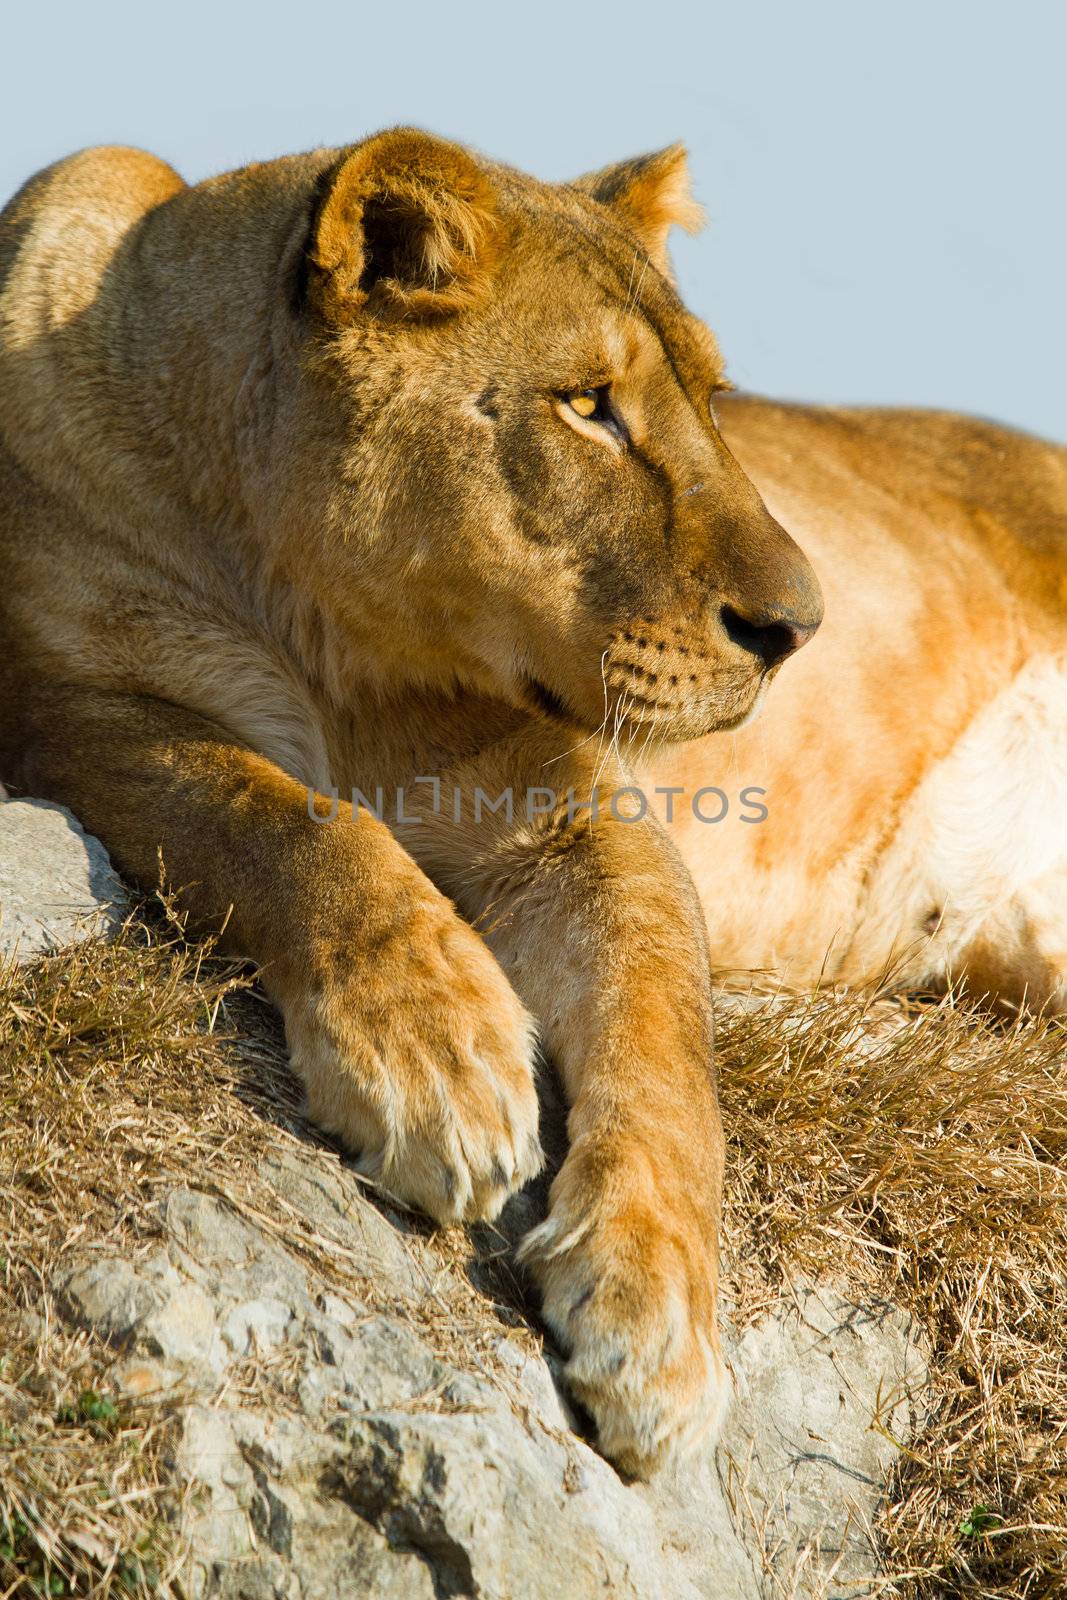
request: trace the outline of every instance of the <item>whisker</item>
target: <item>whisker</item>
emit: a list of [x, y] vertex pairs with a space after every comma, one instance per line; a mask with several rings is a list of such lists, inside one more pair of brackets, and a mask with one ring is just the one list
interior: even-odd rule
[[623, 310], [624, 315], [628, 312], [631, 306], [631, 292], [633, 287], [634, 273], [636, 266], [639, 252], [635, 250], [631, 266]]
[[657, 727], [660, 717], [660, 712], [658, 708], [653, 711], [653, 715], [647, 729], [644, 742], [637, 760], [637, 766], [643, 764], [647, 758]]
[[584, 738], [554, 757], [548, 758], [542, 765], [542, 769], [564, 759], [569, 755], [582, 748], [603, 733], [607, 720], [607, 712], [600, 725]]
[[650, 257], [646, 256], [642, 269], [633, 297], [633, 304], [636, 306], [639, 300], [644, 278], [650, 264]]

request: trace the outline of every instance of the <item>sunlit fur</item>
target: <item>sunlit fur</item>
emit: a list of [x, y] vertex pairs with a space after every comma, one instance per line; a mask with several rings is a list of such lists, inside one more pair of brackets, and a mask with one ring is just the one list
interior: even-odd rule
[[[166, 164], [134, 150], [86, 151], [32, 179], [0, 218], [0, 775], [11, 788], [68, 802], [132, 879], [155, 885], [158, 848], [190, 908], [263, 966], [314, 1116], [350, 1147], [374, 1182], [442, 1222], [491, 1216], [539, 1166], [534, 1034], [560, 1073], [570, 1104], [570, 1152], [553, 1184], [550, 1214], [523, 1249], [604, 1451], [640, 1473], [711, 1434], [724, 1392], [715, 1317], [722, 1146], [712, 1058], [711, 967], [777, 966], [788, 978], [868, 978], [894, 960], [919, 979], [967, 973], [1008, 1001], [1064, 998], [1063, 838], [1066, 470], [1062, 453], [989, 427], [915, 415], [821, 412], [726, 397], [716, 341], [683, 307], [668, 276], [667, 228], [697, 220], [678, 148], [564, 185], [548, 186], [443, 141], [402, 128], [355, 146], [257, 165], [188, 189]], [[611, 795], [635, 775], [648, 786], [765, 788], [767, 820], [703, 825], [683, 801], [668, 824], [567, 803]], [[306, 787], [341, 791], [332, 824], [308, 816]], [[472, 799], [509, 789], [518, 809], [472, 816]], [[761, 704], [785, 654], [812, 636], [824, 611], [827, 623]], [[588, 388], [611, 396], [603, 418], [566, 404]], [[352, 788], [385, 795], [385, 818], [351, 807]], [[548, 785], [559, 799], [528, 818], [522, 796]], [[433, 807], [431, 776], [464, 804]]]
[[955, 980], [1007, 1007], [1067, 1009], [1067, 451], [990, 424], [937, 413], [817, 410], [731, 396], [717, 407], [727, 438], [772, 508], [812, 557], [826, 596], [826, 619], [816, 641], [782, 672], [758, 718], [740, 731], [657, 752], [643, 779], [649, 785], [765, 787], [766, 822], [703, 827], [680, 805], [672, 831], [705, 904], [715, 963], [726, 973], [766, 968], [803, 987], [824, 978], [860, 984], [894, 973], [896, 982], [940, 987]]

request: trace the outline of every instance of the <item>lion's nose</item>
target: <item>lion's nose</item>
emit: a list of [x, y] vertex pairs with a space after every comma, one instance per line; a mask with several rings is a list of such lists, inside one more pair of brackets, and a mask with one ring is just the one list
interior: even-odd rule
[[804, 616], [782, 611], [768, 611], [745, 615], [732, 606], [723, 604], [720, 611], [720, 620], [724, 630], [732, 642], [761, 660], [765, 668], [771, 668], [799, 649], [813, 637], [822, 620], [821, 611]]

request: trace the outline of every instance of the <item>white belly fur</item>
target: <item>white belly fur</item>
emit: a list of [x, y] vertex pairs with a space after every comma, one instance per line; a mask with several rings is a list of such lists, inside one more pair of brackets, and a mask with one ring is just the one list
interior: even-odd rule
[[902, 977], [912, 981], [942, 978], [957, 967], [962, 955], [983, 930], [997, 924], [1011, 903], [1041, 905], [1042, 941], [1051, 943], [1050, 956], [1067, 948], [1067, 900], [1048, 906], [1067, 884], [1067, 656], [1042, 655], [1031, 659], [1010, 683], [973, 721], [949, 755], [928, 774], [905, 808], [896, 836], [872, 873], [842, 974], [852, 979], [876, 976], [892, 953]]

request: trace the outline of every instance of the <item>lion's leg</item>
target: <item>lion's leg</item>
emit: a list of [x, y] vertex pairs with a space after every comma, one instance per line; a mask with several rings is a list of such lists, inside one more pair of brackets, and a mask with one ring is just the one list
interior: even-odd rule
[[[601, 1448], [627, 1470], [644, 1473], [674, 1450], [707, 1436], [717, 1420], [723, 1384], [715, 1312], [723, 1150], [712, 1057], [713, 1036], [708, 954], [701, 911], [688, 876], [662, 828], [652, 820], [628, 821], [622, 799], [615, 818], [604, 799], [597, 819], [568, 807], [566, 798], [532, 824], [522, 815], [527, 784], [577, 785], [576, 799], [589, 795], [590, 775], [541, 764], [559, 749], [533, 735], [523, 747], [480, 757], [476, 773], [460, 774], [468, 815], [456, 828], [446, 798], [440, 814], [411, 830], [411, 847], [480, 929], [539, 1025], [569, 1101], [569, 1152], [552, 1186], [550, 1216], [525, 1242], [524, 1252], [541, 1286], [546, 1319], [569, 1354], [569, 1382], [597, 1420]], [[476, 783], [494, 798], [511, 786], [515, 821], [484, 812], [479, 824], [469, 814]]]
[[1067, 1015], [1067, 861], [1013, 895], [984, 922], [970, 943], [955, 960], [955, 971], [973, 994], [990, 999], [1012, 1012], [1023, 1008], [1052, 1015]]
[[491, 954], [381, 822], [343, 807], [331, 826], [311, 819], [306, 788], [199, 716], [147, 697], [68, 690], [44, 696], [22, 760], [21, 782], [32, 790], [68, 804], [91, 831], [102, 837], [120, 870], [147, 887], [155, 886], [161, 845], [167, 872], [198, 920], [229, 918], [225, 937], [229, 948], [262, 964], [266, 984], [283, 1011], [295, 1068], [304, 1082], [313, 1119], [342, 1138], [391, 1192], [442, 1220], [495, 1215], [509, 1193], [540, 1167], [529, 1019]]

